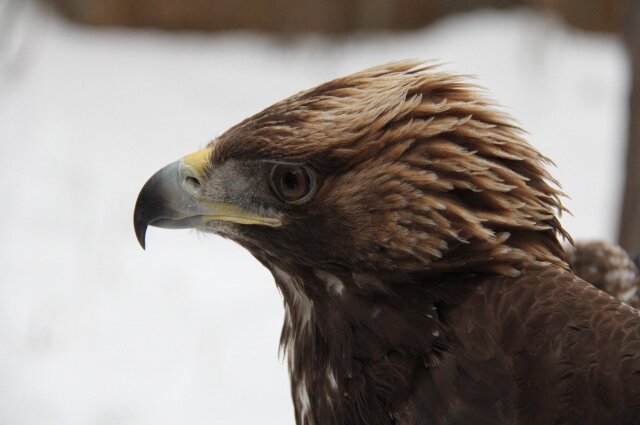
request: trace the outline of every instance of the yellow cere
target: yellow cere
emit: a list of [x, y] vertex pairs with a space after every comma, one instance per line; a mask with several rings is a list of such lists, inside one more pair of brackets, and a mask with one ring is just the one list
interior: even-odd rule
[[209, 153], [209, 149], [203, 149], [185, 156], [181, 160], [181, 165], [190, 168], [197, 176], [201, 176], [207, 164]]

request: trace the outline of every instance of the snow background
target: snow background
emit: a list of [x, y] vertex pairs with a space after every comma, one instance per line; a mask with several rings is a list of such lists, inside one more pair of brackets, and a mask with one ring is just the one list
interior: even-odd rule
[[[360, 34], [343, 38], [308, 37], [291, 40], [250, 33], [198, 34], [140, 30], [92, 29], [72, 25], [31, 2], [12, 18], [0, 16], [0, 424], [36, 424], [281, 424], [294, 423], [286, 368], [276, 355], [283, 312], [282, 302], [270, 276], [250, 255], [231, 242], [186, 231], [148, 230], [146, 252], [137, 245], [131, 222], [136, 193], [156, 169], [202, 146], [234, 123], [293, 93], [338, 76], [387, 61], [406, 58], [442, 59], [446, 69], [477, 75], [479, 82], [531, 132], [530, 141], [558, 164], [553, 173], [571, 197], [566, 203], [575, 216], [564, 216], [563, 223], [577, 239], [614, 238], [621, 183], [623, 149], [627, 118], [628, 60], [618, 37], [581, 33], [552, 18], [527, 11], [483, 11], [451, 17], [423, 30], [398, 34]], [[0, 14], [9, 2], [0, 0]]]

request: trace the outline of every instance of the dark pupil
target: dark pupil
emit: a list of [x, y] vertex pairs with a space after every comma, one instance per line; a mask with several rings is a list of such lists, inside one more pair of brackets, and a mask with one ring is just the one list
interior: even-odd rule
[[293, 171], [287, 171], [284, 175], [282, 181], [283, 185], [286, 190], [295, 191], [298, 187], [299, 182], [298, 179], [298, 174]]

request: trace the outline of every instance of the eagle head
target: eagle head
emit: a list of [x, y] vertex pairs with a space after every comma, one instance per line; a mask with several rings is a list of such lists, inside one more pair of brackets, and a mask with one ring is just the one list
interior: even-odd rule
[[234, 126], [202, 149], [169, 165], [152, 176], [141, 191], [135, 208], [134, 225], [139, 242], [144, 246], [147, 225], [168, 228], [195, 228], [237, 241], [272, 270], [294, 267], [328, 271], [346, 271], [392, 277], [429, 273], [474, 272], [516, 275], [522, 262], [545, 262], [567, 267], [558, 235], [568, 236], [557, 219], [562, 208], [558, 186], [544, 169], [548, 160], [526, 142], [518, 126], [463, 77], [440, 71], [436, 66], [408, 60], [379, 66], [322, 84], [277, 103]]

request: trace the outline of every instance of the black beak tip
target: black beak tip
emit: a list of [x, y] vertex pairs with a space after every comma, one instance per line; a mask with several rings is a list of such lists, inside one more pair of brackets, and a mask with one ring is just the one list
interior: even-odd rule
[[140, 245], [144, 250], [146, 247], [145, 238], [148, 225], [148, 221], [144, 214], [145, 208], [142, 204], [144, 203], [141, 199], [142, 192], [138, 199], [135, 206], [133, 221], [136, 237]]
[[145, 238], [147, 226], [145, 223], [141, 222], [134, 222], [134, 226], [137, 239], [139, 243], [143, 250], [147, 249], [146, 248]]
[[157, 226], [160, 222], [175, 220], [176, 213], [171, 206], [171, 198], [177, 195], [180, 196], [182, 189], [179, 179], [179, 160], [166, 166], [155, 173], [144, 185], [138, 195], [135, 206], [133, 216], [133, 223], [136, 237], [141, 247], [145, 250], [146, 246], [145, 238], [147, 229], [149, 225]]

